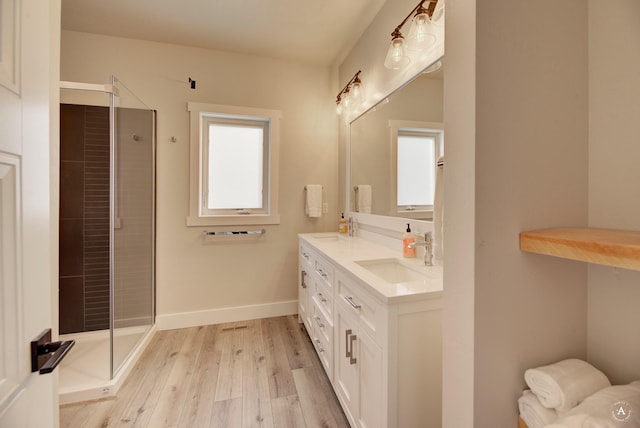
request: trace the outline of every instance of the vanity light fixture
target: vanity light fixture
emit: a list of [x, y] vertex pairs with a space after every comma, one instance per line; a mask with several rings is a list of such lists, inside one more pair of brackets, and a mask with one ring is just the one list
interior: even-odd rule
[[[435, 36], [430, 32], [431, 18], [436, 7], [437, 0], [421, 0], [395, 29], [391, 34], [392, 38], [384, 63], [385, 67], [391, 69], [400, 69], [406, 67], [411, 60], [407, 54], [406, 49], [418, 50], [430, 47], [435, 41]], [[413, 17], [409, 33], [409, 40], [406, 42], [401, 30], [404, 25], [413, 14]]]
[[361, 105], [364, 101], [364, 92], [361, 81], [359, 77], [361, 70], [359, 70], [338, 94], [336, 98], [336, 111], [338, 115], [340, 115], [351, 108]]

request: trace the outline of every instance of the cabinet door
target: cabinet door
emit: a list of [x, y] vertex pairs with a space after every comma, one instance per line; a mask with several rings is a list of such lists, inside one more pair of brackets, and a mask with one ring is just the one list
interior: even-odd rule
[[344, 311], [341, 307], [337, 306], [335, 316], [335, 328], [334, 341], [336, 345], [334, 359], [334, 387], [349, 421], [354, 427], [359, 419], [358, 409], [359, 407], [359, 398], [358, 349], [357, 340], [358, 336], [357, 327], [357, 322], [348, 312]]
[[369, 335], [361, 328], [357, 340], [357, 345], [358, 353], [357, 360], [358, 372], [359, 407], [358, 411], [359, 417], [358, 422], [358, 426], [362, 428], [374, 428], [386, 426], [383, 417], [383, 406], [387, 403], [383, 403], [383, 390], [382, 379], [383, 375], [382, 358], [382, 352], [378, 346]]
[[310, 286], [309, 269], [307, 263], [301, 263], [299, 271], [299, 278], [298, 307], [299, 321], [303, 322], [308, 332], [312, 328], [311, 321], [312, 311], [310, 306], [311, 302], [310, 291], [309, 284]]

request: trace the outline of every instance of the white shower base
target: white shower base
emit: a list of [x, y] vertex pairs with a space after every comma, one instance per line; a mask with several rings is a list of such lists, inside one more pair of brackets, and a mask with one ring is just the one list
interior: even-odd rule
[[114, 362], [125, 361], [115, 375], [114, 379], [110, 379], [109, 330], [75, 334], [61, 335], [59, 340], [67, 340], [72, 339], [77, 342], [59, 366], [59, 404], [66, 404], [115, 396], [120, 387], [155, 333], [155, 324], [151, 328], [147, 326], [120, 328], [115, 331], [114, 338]]

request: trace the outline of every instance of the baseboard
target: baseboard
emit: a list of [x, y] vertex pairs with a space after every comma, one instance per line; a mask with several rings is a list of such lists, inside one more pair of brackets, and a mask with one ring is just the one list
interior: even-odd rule
[[159, 330], [166, 330], [232, 322], [296, 314], [298, 311], [298, 303], [296, 299], [291, 301], [277, 302], [265, 304], [213, 309], [209, 310], [168, 314], [156, 316], [156, 325]]

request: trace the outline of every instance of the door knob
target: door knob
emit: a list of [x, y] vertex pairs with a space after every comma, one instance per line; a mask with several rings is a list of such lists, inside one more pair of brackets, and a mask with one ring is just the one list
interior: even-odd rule
[[74, 340], [51, 342], [51, 329], [46, 329], [36, 337], [31, 343], [31, 372], [39, 371], [40, 374], [46, 374], [52, 372], [75, 344]]

